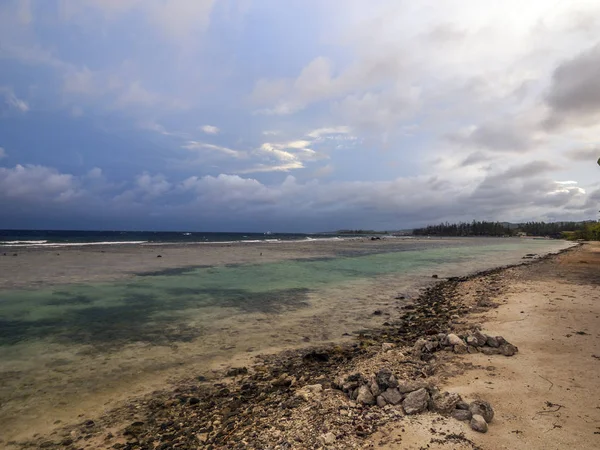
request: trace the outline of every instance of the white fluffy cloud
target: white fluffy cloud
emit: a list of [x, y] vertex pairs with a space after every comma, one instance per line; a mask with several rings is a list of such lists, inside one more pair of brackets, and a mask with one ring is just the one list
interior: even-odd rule
[[210, 125], [204, 125], [199, 128], [206, 134], [214, 135], [218, 134], [220, 131], [218, 127]]

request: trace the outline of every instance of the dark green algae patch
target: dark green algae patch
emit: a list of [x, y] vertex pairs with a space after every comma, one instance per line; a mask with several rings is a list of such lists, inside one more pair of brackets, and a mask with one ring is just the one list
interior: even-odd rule
[[169, 345], [182, 342], [190, 342], [202, 336], [205, 331], [202, 325], [202, 308], [233, 308], [238, 314], [251, 313], [276, 314], [308, 306], [308, 288], [299, 287], [270, 289], [259, 291], [242, 287], [227, 287], [207, 286], [203, 277], [197, 277], [197, 267], [184, 270], [169, 270], [154, 273], [152, 277], [147, 273], [142, 277], [126, 283], [63, 286], [57, 290], [14, 291], [0, 292], [0, 346], [7, 346], [31, 340], [45, 340], [66, 345], [86, 345], [91, 347], [91, 351], [112, 351], [133, 343], [140, 343], [152, 345]]

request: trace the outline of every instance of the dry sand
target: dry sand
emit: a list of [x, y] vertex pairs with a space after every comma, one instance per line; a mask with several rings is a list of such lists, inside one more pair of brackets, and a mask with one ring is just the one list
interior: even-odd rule
[[[495, 410], [495, 416], [486, 435], [471, 430], [467, 424], [430, 414], [403, 419], [400, 423], [391, 423], [370, 438], [366, 445], [382, 449], [503, 449], [599, 449], [600, 443], [600, 243], [590, 243], [582, 248], [562, 255], [555, 260], [528, 267], [509, 270], [505, 275], [508, 280], [507, 289], [494, 300], [503, 303], [498, 308], [468, 317], [470, 323], [480, 323], [484, 333], [503, 336], [519, 347], [519, 353], [511, 358], [475, 354], [455, 357], [479, 367], [447, 380], [445, 389], [459, 393], [468, 400], [480, 397], [490, 402]], [[444, 441], [444, 434], [463, 434], [474, 443]]]

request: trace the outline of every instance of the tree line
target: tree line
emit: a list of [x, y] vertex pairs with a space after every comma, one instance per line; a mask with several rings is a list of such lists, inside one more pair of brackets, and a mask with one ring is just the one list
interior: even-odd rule
[[474, 221], [470, 223], [463, 222], [457, 223], [443, 223], [436, 225], [431, 225], [413, 230], [413, 235], [422, 236], [454, 236], [458, 237], [473, 236], [493, 236], [497, 237], [518, 235], [522, 233], [532, 236], [560, 238], [593, 240], [600, 239], [600, 223], [592, 221], [588, 222], [557, 222], [553, 223], [539, 222], [529, 222], [518, 224], [511, 224], [503, 222]]

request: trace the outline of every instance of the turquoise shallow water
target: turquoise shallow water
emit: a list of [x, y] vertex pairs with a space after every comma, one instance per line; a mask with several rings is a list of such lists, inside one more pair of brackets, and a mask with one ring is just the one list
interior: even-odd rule
[[[230, 308], [232, 314], [258, 312], [275, 314], [309, 306], [308, 295], [332, 285], [391, 274], [399, 274], [406, 278], [421, 276], [422, 272], [439, 268], [447, 271], [454, 267], [468, 266], [474, 270], [514, 262], [525, 252], [538, 252], [560, 248], [564, 245], [556, 241], [514, 240], [475, 240], [455, 245], [437, 245], [433, 243], [428, 247], [391, 252], [345, 256], [313, 260], [290, 260], [273, 263], [234, 265], [211, 267], [191, 267], [139, 274], [126, 282], [69, 285], [36, 290], [0, 291], [0, 346], [8, 346], [33, 340], [48, 340], [62, 344], [89, 345], [98, 350], [114, 350], [135, 342], [160, 345], [176, 342], [189, 342], [200, 336], [204, 329], [197, 324], [204, 308]], [[187, 323], [192, 316], [195, 324]]]

